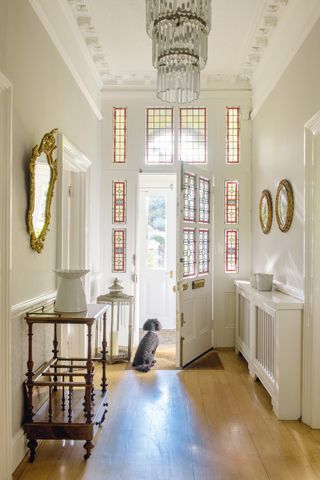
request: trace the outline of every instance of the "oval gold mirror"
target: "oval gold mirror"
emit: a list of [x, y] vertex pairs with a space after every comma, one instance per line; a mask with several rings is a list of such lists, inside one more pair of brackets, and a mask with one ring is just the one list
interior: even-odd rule
[[53, 195], [55, 182], [57, 177], [57, 166], [56, 159], [53, 158], [53, 153], [56, 147], [55, 135], [59, 129], [54, 129], [50, 132], [45, 134], [41, 141], [40, 145], [35, 146], [32, 151], [32, 157], [29, 164], [30, 182], [30, 193], [28, 214], [27, 218], [28, 232], [30, 235], [30, 243], [32, 248], [39, 253], [43, 250], [46, 233], [47, 234], [50, 221], [50, 213], [51, 203]]
[[292, 221], [293, 217], [294, 205], [294, 198], [292, 188], [290, 182], [284, 179], [280, 181], [277, 189], [276, 198], [276, 216], [279, 228], [283, 232], [287, 232], [290, 228]]
[[272, 221], [273, 217], [272, 200], [270, 192], [267, 190], [263, 190], [260, 198], [259, 207], [259, 215], [260, 223], [262, 230], [265, 234], [269, 233], [271, 229]]

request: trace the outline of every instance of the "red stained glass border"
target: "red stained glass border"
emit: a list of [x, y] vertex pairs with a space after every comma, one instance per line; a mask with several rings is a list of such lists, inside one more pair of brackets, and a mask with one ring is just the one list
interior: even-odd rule
[[[167, 164], [174, 164], [174, 132], [173, 111], [173, 107], [146, 107], [146, 131], [145, 154], [145, 163], [150, 165]], [[151, 139], [154, 139], [156, 133], [158, 133], [158, 146], [151, 147]], [[168, 118], [166, 117], [170, 117], [169, 126], [167, 126]], [[170, 141], [165, 137], [170, 135]]]
[[121, 164], [126, 163], [127, 159], [127, 107], [113, 107], [113, 163]]
[[122, 223], [126, 222], [127, 198], [127, 181], [118, 181], [116, 180], [112, 182], [112, 224]]
[[[199, 177], [199, 223], [206, 224], [210, 223], [210, 180], [204, 177]], [[207, 189], [203, 187], [205, 186], [203, 185], [207, 185]]]
[[239, 233], [237, 229], [230, 230], [226, 228], [225, 233], [225, 273], [238, 273], [239, 269]]
[[[207, 229], [199, 229], [199, 251], [198, 255], [199, 261], [199, 275], [203, 275], [209, 273], [210, 254], [209, 245], [210, 247], [209, 230]], [[201, 267], [201, 265], [203, 265], [206, 267]], [[206, 247], [203, 245], [206, 244]]]
[[225, 183], [225, 224], [235, 224], [235, 225], [239, 223], [239, 181], [232, 181], [226, 180]]
[[[240, 107], [226, 107], [226, 163], [231, 164], [235, 164], [240, 163]], [[234, 121], [236, 118], [236, 124]]]
[[188, 172], [184, 172], [184, 192], [183, 199], [184, 203], [183, 212], [183, 220], [187, 222], [195, 222], [196, 216], [195, 198], [196, 190], [196, 176], [193, 174]]
[[126, 229], [112, 229], [112, 273], [125, 273], [126, 269]]
[[[183, 278], [195, 276], [196, 272], [196, 240], [195, 233], [197, 231], [193, 228], [184, 228], [183, 231]], [[191, 259], [186, 258], [185, 254], [186, 250], [185, 248], [187, 244], [191, 253]]]

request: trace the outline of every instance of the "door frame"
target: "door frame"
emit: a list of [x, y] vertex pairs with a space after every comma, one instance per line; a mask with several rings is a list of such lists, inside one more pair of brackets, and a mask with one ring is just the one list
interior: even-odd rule
[[[86, 268], [90, 263], [90, 249], [88, 232], [89, 220], [89, 208], [87, 199], [89, 198], [89, 168], [92, 162], [60, 132], [57, 136], [58, 161], [57, 200], [57, 256], [56, 269], [62, 269], [67, 268], [67, 260], [69, 256], [68, 250], [70, 246], [68, 240], [66, 233], [67, 225], [67, 211], [68, 205], [66, 205], [65, 198], [63, 194], [63, 186], [65, 182], [66, 172], [70, 170], [79, 176], [79, 183], [80, 235], [80, 241], [79, 248], [81, 265], [77, 268]], [[60, 330], [59, 341], [62, 352], [67, 352], [67, 331], [63, 330], [68, 326], [61, 326]], [[85, 276], [84, 283], [86, 298], [90, 300], [90, 272]], [[79, 347], [79, 354], [84, 354], [84, 344], [82, 336], [74, 340]]]
[[304, 263], [305, 303], [303, 328], [302, 403], [302, 421], [314, 428], [320, 428], [320, 406], [319, 402], [320, 382], [320, 374], [317, 357], [320, 350], [320, 332], [319, 311], [320, 307], [319, 288], [317, 284], [317, 267], [320, 263], [320, 257], [318, 253], [320, 246], [319, 232], [320, 228], [319, 212], [320, 192], [320, 148], [316, 149], [316, 143], [320, 141], [320, 110], [305, 124], [304, 130], [305, 170], [305, 208]]
[[11, 205], [12, 179], [12, 85], [8, 79], [0, 72], [0, 114], [1, 118], [0, 125], [0, 180], [1, 184], [0, 195], [0, 218], [1, 230], [0, 237], [1, 247], [0, 260], [1, 278], [0, 301], [0, 313], [1, 317], [0, 326], [0, 376], [3, 380], [3, 388], [0, 389], [0, 424], [2, 427], [2, 447], [0, 450], [0, 477], [6, 479], [11, 478], [12, 468], [12, 453], [11, 449], [12, 441], [12, 429], [11, 425], [12, 419], [11, 400], [12, 396], [11, 385], [11, 333], [10, 310], [10, 291], [12, 255], [11, 238], [11, 232], [12, 226], [11, 217], [12, 209]]
[[[136, 232], [135, 235], [136, 252], [135, 257], [135, 271], [134, 275], [135, 281], [135, 291], [134, 295], [136, 299], [135, 313], [133, 333], [133, 345], [137, 346], [139, 342], [139, 329], [140, 307], [140, 254], [139, 256], [140, 248], [140, 235], [141, 235], [139, 227], [141, 220], [140, 197], [141, 189], [144, 188], [141, 184], [141, 177], [155, 177], [159, 176], [174, 177], [176, 196], [178, 191], [178, 169], [167, 171], [168, 170], [149, 171], [138, 172], [137, 191], [136, 198], [137, 206], [136, 211], [137, 213], [135, 227]], [[176, 349], [176, 366], [180, 367], [179, 358], [179, 351]], [[180, 335], [177, 322], [176, 323], [176, 336]], [[177, 303], [176, 305], [176, 311], [177, 309]], [[178, 210], [178, 205], [176, 207]]]

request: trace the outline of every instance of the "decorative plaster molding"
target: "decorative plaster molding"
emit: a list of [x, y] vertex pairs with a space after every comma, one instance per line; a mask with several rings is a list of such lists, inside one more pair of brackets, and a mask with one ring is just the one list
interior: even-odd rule
[[104, 89], [110, 86], [144, 86], [155, 85], [156, 79], [156, 72], [154, 75], [146, 74], [129, 74], [117, 75], [113, 74], [109, 64], [101, 41], [94, 25], [90, 13], [89, 0], [68, 0], [70, 7], [79, 30], [83, 39], [83, 45], [91, 57], [92, 63], [101, 80], [100, 88]]
[[11, 317], [16, 318], [24, 314], [28, 311], [35, 309], [47, 304], [51, 303], [55, 300], [56, 296], [56, 291], [42, 294], [37, 297], [32, 298], [14, 305], [11, 308]]
[[102, 120], [102, 115], [96, 103], [89, 90], [82, 79], [80, 74], [74, 64], [67, 50], [60, 39], [51, 21], [48, 17], [44, 9], [41, 4], [40, 0], [29, 0], [31, 5], [44, 27], [60, 55], [69, 69], [76, 83], [92, 109], [98, 120]]
[[279, 19], [283, 12], [284, 8], [287, 4], [289, 0], [268, 0], [266, 3], [252, 40], [247, 52], [246, 59], [242, 67], [241, 74], [250, 80], [252, 79], [255, 70], [261, 59], [263, 54], [269, 43], [274, 30], [277, 27]]
[[278, 26], [275, 30], [264, 53], [251, 78], [251, 82], [253, 93], [253, 110], [251, 118], [254, 118], [278, 82], [285, 70], [296, 54], [317, 21], [320, 17], [320, 4], [319, 0], [308, 0], [308, 2], [301, 2], [301, 0], [290, 0], [290, 1], [280, 17]]

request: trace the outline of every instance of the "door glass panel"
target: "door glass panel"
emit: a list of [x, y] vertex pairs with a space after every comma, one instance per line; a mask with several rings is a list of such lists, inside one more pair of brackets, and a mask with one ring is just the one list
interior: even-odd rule
[[202, 223], [209, 223], [210, 221], [210, 182], [207, 178], [199, 177], [199, 222]]
[[188, 228], [184, 228], [183, 233], [183, 277], [190, 277], [195, 275], [195, 268], [196, 258], [195, 250], [196, 246], [195, 237], [195, 229]]
[[198, 271], [200, 275], [203, 274], [207, 274], [209, 271], [209, 230], [207, 229], [199, 229], [199, 243], [198, 264]]
[[184, 221], [193, 222], [195, 221], [195, 175], [187, 172], [185, 172], [184, 175]]
[[147, 252], [146, 261], [148, 269], [166, 269], [167, 245], [166, 231], [167, 225], [167, 200], [165, 196], [161, 195], [154, 195], [150, 196], [147, 196], [147, 239]]

